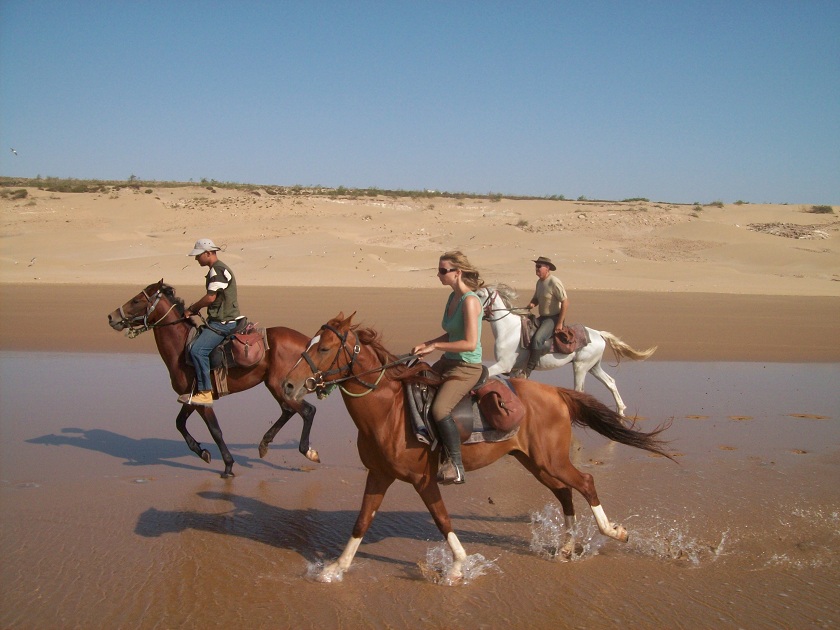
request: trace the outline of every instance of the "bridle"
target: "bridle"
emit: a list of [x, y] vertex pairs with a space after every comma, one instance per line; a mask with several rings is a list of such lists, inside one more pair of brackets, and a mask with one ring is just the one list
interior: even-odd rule
[[[345, 334], [329, 324], [324, 324], [320, 330], [330, 332], [336, 335], [341, 343], [341, 347], [336, 353], [329, 367], [326, 371], [319, 370], [309, 355], [307, 351], [320, 341], [320, 334], [311, 340], [306, 351], [302, 353], [301, 357], [309, 366], [313, 374], [304, 381], [304, 387], [309, 393], [316, 392], [319, 399], [326, 398], [336, 385], [345, 394], [352, 397], [363, 397], [376, 389], [388, 368], [413, 359], [417, 357], [411, 354], [399, 356], [395, 361], [358, 373], [353, 373], [353, 366], [362, 349], [357, 334], [349, 329]], [[354, 379], [367, 390], [361, 393], [352, 393], [340, 384]], [[379, 372], [377, 379], [372, 383], [366, 381], [359, 377]], [[348, 343], [348, 334], [352, 331], [355, 341], [351, 349]], [[347, 360], [346, 365], [338, 366], [339, 359], [342, 355], [342, 351]], [[327, 381], [327, 378], [345, 373], [348, 375]]]
[[178, 322], [171, 322], [167, 324], [162, 323], [168, 314], [177, 306], [173, 303], [164, 315], [154, 322], [150, 322], [149, 318], [156, 308], [163, 295], [163, 291], [159, 288], [154, 294], [150, 295], [145, 292], [145, 289], [141, 292], [146, 299], [148, 303], [145, 313], [129, 317], [124, 311], [122, 305], [117, 309], [121, 317], [118, 323], [123, 323], [128, 329], [125, 335], [130, 338], [134, 338], [147, 331], [155, 328], [159, 326], [172, 324]]
[[[493, 291], [487, 291], [488, 295], [486, 299], [482, 304], [484, 315], [484, 320], [491, 323], [498, 321], [512, 314], [516, 311], [522, 309], [517, 307], [509, 308], [493, 308], [493, 304], [499, 295], [498, 289], [494, 289]], [[500, 316], [493, 317], [493, 313], [505, 313]]]

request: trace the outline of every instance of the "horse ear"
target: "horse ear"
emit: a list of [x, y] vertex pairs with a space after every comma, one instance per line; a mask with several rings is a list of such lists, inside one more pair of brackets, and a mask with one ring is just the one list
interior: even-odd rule
[[347, 325], [349, 326], [353, 318], [356, 314], [357, 311], [355, 311], [349, 315], [346, 320]]
[[163, 286], [164, 282], [163, 278], [161, 278], [158, 284], [158, 286], [159, 288]]

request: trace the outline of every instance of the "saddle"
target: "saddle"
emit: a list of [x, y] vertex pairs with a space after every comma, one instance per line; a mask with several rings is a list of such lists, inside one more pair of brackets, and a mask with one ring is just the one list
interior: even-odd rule
[[[266, 330], [242, 317], [238, 320], [236, 328], [210, 353], [210, 360], [211, 378], [214, 388], [219, 396], [230, 394], [227, 384], [227, 373], [229, 369], [236, 368], [248, 369], [258, 364], [262, 361], [269, 346]], [[189, 351], [192, 344], [200, 333], [200, 327], [197, 326], [190, 331], [185, 348], [185, 353], [187, 364], [193, 366], [192, 358]]]
[[[459, 431], [462, 443], [499, 442], [512, 438], [518, 432], [521, 421], [524, 416], [524, 406], [508, 381], [504, 381], [496, 377], [488, 378], [487, 368], [483, 366], [482, 375], [475, 387], [456, 405], [452, 412], [452, 417]], [[430, 413], [430, 407], [438, 388], [434, 385], [423, 382], [406, 382], [404, 386], [409, 427], [420, 441], [429, 445], [431, 450], [435, 450], [438, 445], [437, 429]], [[432, 372], [420, 373], [424, 376], [431, 376]]]
[[[543, 351], [563, 354], [572, 354], [589, 343], [591, 342], [587, 331], [584, 325], [580, 324], [573, 324], [570, 326], [565, 326], [553, 336], [551, 349], [545, 347]], [[521, 346], [524, 350], [530, 348], [531, 340], [537, 329], [536, 316], [532, 315], [522, 316]]]

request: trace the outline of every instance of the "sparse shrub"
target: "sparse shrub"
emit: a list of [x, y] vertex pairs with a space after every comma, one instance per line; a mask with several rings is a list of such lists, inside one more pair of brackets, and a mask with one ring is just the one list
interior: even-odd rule
[[635, 197], [637, 198], [631, 198], [621, 200], [624, 202], [647, 202], [651, 201], [647, 198], [639, 197]]
[[529, 223], [526, 219], [521, 219], [517, 222], [516, 227], [523, 228], [528, 227]]
[[703, 209], [701, 204], [697, 203], [696, 202], [693, 208], [693, 211], [696, 213], [700, 212]]
[[706, 205], [721, 208], [725, 205], [722, 201], [717, 200], [712, 202]]
[[17, 189], [15, 190], [3, 190], [0, 194], [3, 198], [14, 199], [22, 199], [28, 196], [28, 191], [25, 189]]
[[578, 201], [586, 201], [587, 199], [587, 197], [583, 195], [582, 195], [577, 198]]
[[822, 214], [833, 214], [834, 212], [833, 207], [829, 205], [814, 205], [807, 211], [811, 213]]
[[735, 205], [743, 205], [748, 204], [750, 203], [742, 200], [738, 200], [735, 202]]
[[145, 194], [149, 194], [153, 193], [153, 189], [149, 188], [147, 188], [144, 192]]

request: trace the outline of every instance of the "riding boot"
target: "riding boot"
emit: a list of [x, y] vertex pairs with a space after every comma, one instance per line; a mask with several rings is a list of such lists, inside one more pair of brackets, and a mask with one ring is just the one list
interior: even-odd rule
[[530, 352], [526, 368], [523, 371], [523, 378], [528, 379], [531, 373], [536, 367], [543, 353], [540, 350], [532, 348]]
[[448, 460], [440, 465], [438, 472], [438, 482], [444, 485], [453, 484], [463, 484], [465, 481], [465, 473], [461, 456], [461, 441], [458, 429], [450, 414], [437, 423], [438, 432], [440, 436], [443, 446], [448, 456]]

